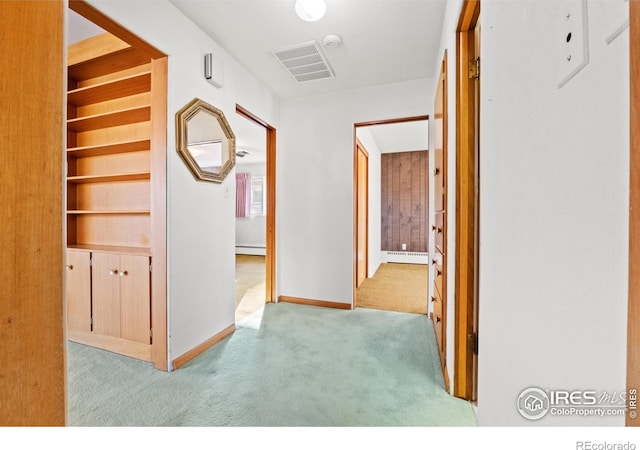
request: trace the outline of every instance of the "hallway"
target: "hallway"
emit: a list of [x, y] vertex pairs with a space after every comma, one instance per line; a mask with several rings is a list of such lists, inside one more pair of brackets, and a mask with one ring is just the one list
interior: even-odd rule
[[74, 426], [475, 426], [475, 418], [470, 403], [449, 395], [444, 389], [431, 322], [424, 316], [363, 309], [348, 311], [284, 303], [266, 305], [264, 309], [239, 322], [234, 333], [178, 370], [170, 373], [155, 370], [150, 364], [94, 348], [72, 343], [68, 344], [69, 425]]

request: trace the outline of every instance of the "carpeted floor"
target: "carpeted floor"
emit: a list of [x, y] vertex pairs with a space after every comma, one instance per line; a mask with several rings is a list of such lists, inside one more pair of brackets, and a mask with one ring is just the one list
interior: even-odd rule
[[261, 308], [265, 305], [266, 281], [265, 256], [243, 255], [236, 255], [236, 302], [235, 317], [236, 323]]
[[154, 370], [151, 364], [97, 349], [73, 343], [68, 344], [68, 416], [70, 426], [474, 426], [475, 418], [470, 404], [447, 394], [444, 390], [432, 325], [426, 316], [361, 309], [347, 311], [284, 303], [271, 304], [238, 323], [236, 332], [175, 372], [169, 373]]
[[373, 278], [366, 278], [356, 292], [356, 307], [420, 314], [427, 314], [428, 302], [428, 265], [389, 263], [385, 263], [380, 265]]

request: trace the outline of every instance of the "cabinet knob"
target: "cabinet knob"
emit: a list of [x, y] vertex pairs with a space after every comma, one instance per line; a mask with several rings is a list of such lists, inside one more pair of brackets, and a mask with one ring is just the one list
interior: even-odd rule
[[432, 264], [435, 265], [437, 264], [437, 260], [436, 259], [432, 259]]
[[432, 231], [435, 231], [436, 230], [436, 226], [434, 225], [432, 225], [431, 229], [432, 227]]
[[124, 270], [126, 271], [122, 271], [118, 274], [122, 277], [122, 276], [126, 276], [128, 275], [128, 271]]
[[441, 321], [440, 317], [437, 317], [436, 315], [436, 323], [439, 323]]
[[66, 265], [66, 268], [69, 270], [73, 270], [73, 265]]
[[119, 273], [117, 269], [114, 269], [110, 271], [110, 275], [118, 275], [118, 273]]
[[438, 227], [437, 229], [437, 233], [442, 233], [442, 228]]
[[436, 176], [440, 173], [440, 169], [436, 167], [434, 170], [434, 176]]
[[432, 302], [435, 302], [436, 300], [436, 298], [432, 296], [431, 299]]
[[437, 270], [436, 272], [437, 276], [438, 276], [442, 275], [442, 271], [441, 270]]

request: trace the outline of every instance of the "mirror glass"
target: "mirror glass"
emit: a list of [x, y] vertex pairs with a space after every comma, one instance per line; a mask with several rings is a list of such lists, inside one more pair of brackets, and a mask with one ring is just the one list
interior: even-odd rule
[[181, 156], [196, 178], [203, 181], [222, 182], [226, 176], [235, 164], [235, 137], [222, 111], [198, 99], [195, 99], [177, 113], [176, 117], [177, 123], [177, 149]]

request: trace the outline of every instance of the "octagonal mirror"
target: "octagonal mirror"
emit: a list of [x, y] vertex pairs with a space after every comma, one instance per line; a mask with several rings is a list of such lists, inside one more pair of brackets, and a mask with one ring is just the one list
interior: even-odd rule
[[235, 164], [235, 136], [222, 111], [203, 101], [196, 98], [186, 105], [176, 113], [176, 124], [177, 150], [180, 155], [197, 180], [221, 183]]

